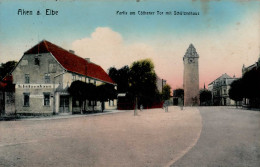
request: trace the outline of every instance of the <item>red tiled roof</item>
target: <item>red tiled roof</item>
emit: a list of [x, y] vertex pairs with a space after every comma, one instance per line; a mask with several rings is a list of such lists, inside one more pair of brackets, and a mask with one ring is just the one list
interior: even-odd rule
[[110, 83], [115, 84], [115, 83], [109, 76], [100, 66], [93, 63], [91, 63], [84, 59], [50, 42], [45, 40], [43, 40], [43, 41], [33, 47], [24, 53], [25, 54], [33, 54], [44, 53], [48, 53], [50, 52], [65, 69], [71, 72], [75, 72], [76, 73], [94, 78]]

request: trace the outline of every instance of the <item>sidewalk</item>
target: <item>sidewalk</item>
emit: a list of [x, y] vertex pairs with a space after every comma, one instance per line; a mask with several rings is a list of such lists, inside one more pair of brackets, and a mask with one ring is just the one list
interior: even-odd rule
[[85, 117], [94, 116], [103, 115], [119, 113], [124, 112], [131, 111], [133, 110], [104, 110], [104, 112], [98, 111], [97, 113], [79, 114], [61, 114], [57, 115], [43, 116], [20, 116], [15, 118], [15, 116], [8, 116], [0, 117], [0, 121], [24, 121], [47, 120], [64, 119], [72, 118]]

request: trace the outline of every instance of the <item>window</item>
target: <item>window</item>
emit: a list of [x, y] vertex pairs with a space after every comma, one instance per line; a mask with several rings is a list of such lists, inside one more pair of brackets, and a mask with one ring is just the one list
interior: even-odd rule
[[45, 78], [45, 83], [50, 83], [50, 74], [46, 73], [45, 72], [45, 76], [44, 80]]
[[56, 65], [54, 64], [49, 64], [49, 72], [51, 73], [55, 73], [56, 71]]
[[114, 106], [114, 100], [109, 100], [109, 106]]
[[94, 79], [94, 85], [96, 85], [96, 81]]
[[25, 107], [29, 107], [30, 106], [30, 102], [29, 104], [30, 100], [30, 94], [28, 93], [24, 93], [24, 105]]
[[80, 75], [79, 80], [82, 81], [82, 77]]
[[50, 93], [44, 93], [44, 106], [50, 106]]
[[25, 74], [25, 83], [30, 83], [30, 75], [29, 74]]
[[97, 106], [97, 101], [91, 101], [91, 106]]
[[39, 66], [40, 65], [40, 61], [38, 56], [35, 56], [34, 63], [34, 64]]
[[76, 75], [74, 74], [72, 74], [72, 81], [75, 81], [76, 79]]

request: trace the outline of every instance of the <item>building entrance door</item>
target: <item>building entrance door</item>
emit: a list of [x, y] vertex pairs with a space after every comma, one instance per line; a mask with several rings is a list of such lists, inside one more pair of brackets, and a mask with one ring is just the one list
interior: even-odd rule
[[65, 96], [63, 95], [61, 96], [60, 97], [60, 103], [59, 112], [62, 113], [68, 113], [69, 111], [69, 96]]

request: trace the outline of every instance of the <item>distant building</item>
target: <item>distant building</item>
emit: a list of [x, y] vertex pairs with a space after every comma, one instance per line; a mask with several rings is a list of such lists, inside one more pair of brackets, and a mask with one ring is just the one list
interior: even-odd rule
[[162, 92], [163, 88], [166, 84], [166, 80], [162, 79], [157, 76], [156, 79], [156, 85], [159, 92]]
[[258, 60], [258, 61], [251, 65], [247, 67], [244, 66], [246, 65], [243, 65], [242, 70], [242, 75], [243, 75], [247, 72], [255, 68], [259, 68], [260, 66], [260, 54]]
[[195, 48], [191, 43], [185, 54], [183, 58], [184, 68], [183, 84], [184, 88], [184, 105], [187, 106], [199, 105], [199, 56]]
[[[79, 110], [79, 102], [71, 97], [68, 92], [68, 89], [72, 82], [77, 80], [98, 85], [105, 83], [116, 85], [104, 70], [98, 65], [93, 63], [88, 59], [84, 59], [78, 56], [72, 51], [68, 51], [50, 42], [44, 40], [27, 51], [26, 51], [12, 72], [13, 82], [15, 85], [15, 107], [16, 113], [33, 113], [31, 114], [43, 113], [47, 114], [54, 113], [71, 113]], [[92, 103], [98, 106], [97, 102], [88, 102], [88, 106]], [[113, 102], [109, 104], [114, 104]]]
[[208, 84], [208, 90], [211, 91], [212, 95], [212, 101], [213, 105], [220, 105], [224, 106], [229, 105], [235, 105], [235, 101], [229, 98], [229, 92], [230, 86], [233, 81], [237, 80], [237, 78], [233, 77], [231, 77], [225, 73], [225, 74], [222, 75], [215, 80]]

